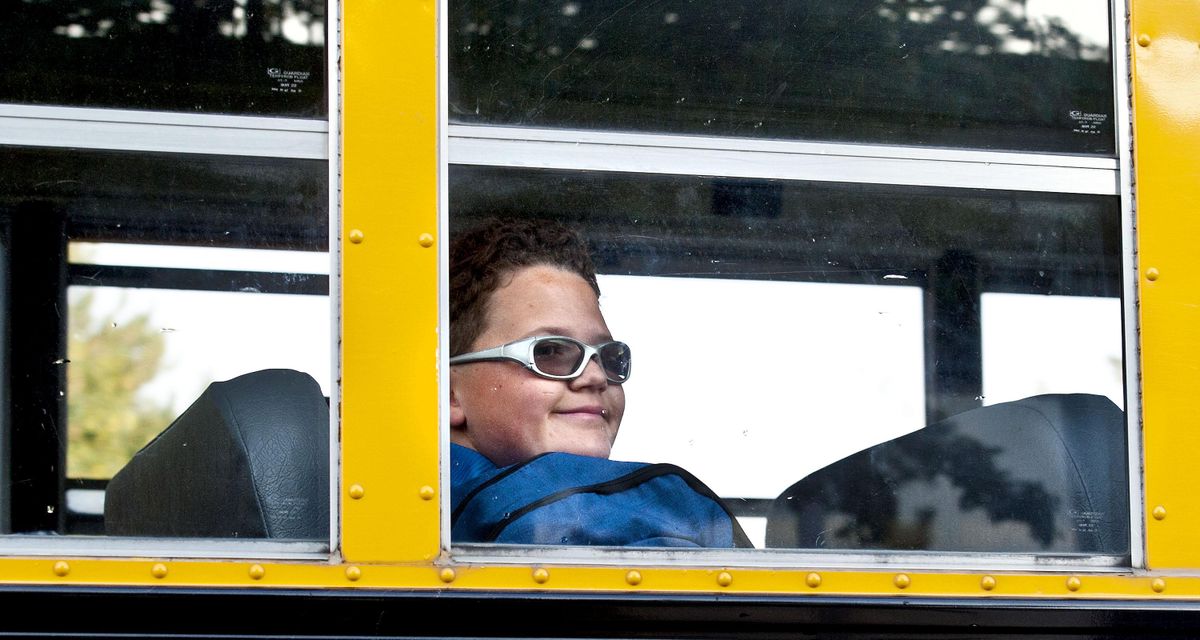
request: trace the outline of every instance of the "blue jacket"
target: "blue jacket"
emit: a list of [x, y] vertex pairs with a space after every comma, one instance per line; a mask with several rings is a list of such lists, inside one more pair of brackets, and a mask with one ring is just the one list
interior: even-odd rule
[[451, 538], [454, 543], [482, 542], [515, 544], [665, 547], [753, 547], [728, 509], [709, 488], [685, 470], [673, 465], [619, 462], [564, 453], [546, 453], [524, 462], [499, 469], [475, 450], [451, 444]]

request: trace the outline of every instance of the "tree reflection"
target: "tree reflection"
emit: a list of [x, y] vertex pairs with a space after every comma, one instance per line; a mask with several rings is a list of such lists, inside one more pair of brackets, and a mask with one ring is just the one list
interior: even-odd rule
[[[8, 102], [287, 115], [318, 115], [324, 112], [324, 41], [325, 7], [324, 0], [29, 0], [0, 4], [0, 52], [11, 65], [0, 80], [0, 101]], [[269, 74], [269, 69], [288, 71], [288, 82], [281, 82], [281, 73]]]
[[23, 3], [7, 3], [6, 17], [36, 31], [30, 35], [46, 31], [72, 38], [99, 37], [109, 38], [152, 31], [161, 28], [176, 34], [186, 31], [192, 38], [211, 39], [220, 37], [242, 39], [248, 36], [268, 41], [283, 38], [295, 44], [322, 44], [325, 7], [323, 3], [304, 0], [48, 0], [35, 1], [27, 0]]
[[[520, 0], [485, 2], [474, 0], [451, 4], [451, 115], [461, 121], [587, 127], [604, 125], [637, 130], [707, 132], [738, 135], [884, 141], [1111, 152], [1111, 136], [1075, 132], [1068, 111], [1110, 113], [1112, 96], [1107, 43], [1088, 43], [1060, 19], [1033, 19], [1019, 0], [846, 0], [835, 2], [761, 2], [713, 0], [651, 0], [543, 3]], [[1092, 10], [1108, 12], [1104, 0], [1094, 0]]]
[[[875, 450], [868, 456], [851, 458], [823, 471], [817, 481], [796, 486], [785, 492], [785, 503], [799, 510], [798, 519], [781, 510], [772, 511], [773, 546], [832, 548], [867, 548], [905, 550], [941, 549], [937, 527], [957, 524], [936, 519], [940, 511], [969, 511], [980, 508], [992, 523], [1010, 521], [1025, 525], [1027, 547], [970, 550], [1023, 551], [1048, 549], [1055, 539], [1053, 514], [1061, 501], [1036, 482], [1017, 479], [995, 462], [999, 448], [985, 446], [973, 439], [944, 433]], [[825, 524], [810, 540], [799, 520], [813, 516]], [[901, 496], [916, 487], [930, 503], [909, 506]], [[949, 504], [934, 505], [938, 498], [949, 498]], [[939, 486], [938, 480], [947, 480], [952, 490]]]
[[1124, 471], [1123, 413], [1109, 401], [1098, 396], [1042, 396], [972, 411], [853, 455], [812, 474], [785, 490], [771, 510], [766, 542], [773, 547], [810, 548], [1024, 552], [1047, 551], [1121, 554], [1128, 551], [1128, 491]]

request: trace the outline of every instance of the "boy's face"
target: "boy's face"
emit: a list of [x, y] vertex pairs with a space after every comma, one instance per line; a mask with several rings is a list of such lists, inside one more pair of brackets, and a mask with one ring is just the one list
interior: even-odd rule
[[[455, 365], [450, 372], [450, 417], [452, 442], [473, 448], [501, 467], [520, 462], [546, 452], [564, 452], [597, 457], [608, 457], [623, 415], [625, 404], [623, 387], [611, 384], [594, 358], [580, 377], [569, 381], [541, 378], [513, 361], [492, 361]], [[469, 351], [483, 350], [531, 336], [562, 335], [594, 345], [612, 339], [590, 285], [579, 275], [551, 266], [530, 266], [515, 271], [508, 282], [492, 293], [486, 307], [485, 327]]]

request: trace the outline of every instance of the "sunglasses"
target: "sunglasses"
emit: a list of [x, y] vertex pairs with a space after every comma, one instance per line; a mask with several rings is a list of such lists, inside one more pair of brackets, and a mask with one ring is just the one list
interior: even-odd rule
[[611, 341], [592, 346], [572, 338], [561, 336], [529, 337], [497, 347], [451, 357], [449, 364], [454, 365], [485, 361], [511, 360], [520, 363], [535, 374], [549, 379], [562, 380], [572, 380], [581, 376], [591, 359], [597, 356], [600, 365], [609, 383], [620, 384], [628, 380], [631, 368], [631, 353], [627, 344], [617, 341]]

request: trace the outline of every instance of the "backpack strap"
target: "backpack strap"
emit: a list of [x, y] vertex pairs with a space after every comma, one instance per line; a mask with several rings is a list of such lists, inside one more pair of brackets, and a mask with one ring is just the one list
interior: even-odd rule
[[[472, 541], [483, 541], [484, 530], [475, 531], [476, 527], [516, 511], [544, 497], [547, 492], [562, 488], [568, 483], [587, 486], [607, 483], [646, 465], [642, 463], [617, 462], [562, 453], [543, 453], [524, 462], [493, 470], [480, 475], [466, 487], [461, 500], [452, 500], [454, 505], [451, 517], [452, 531], [462, 522], [464, 530], [472, 530]], [[593, 464], [592, 461], [601, 461], [607, 464]]]

